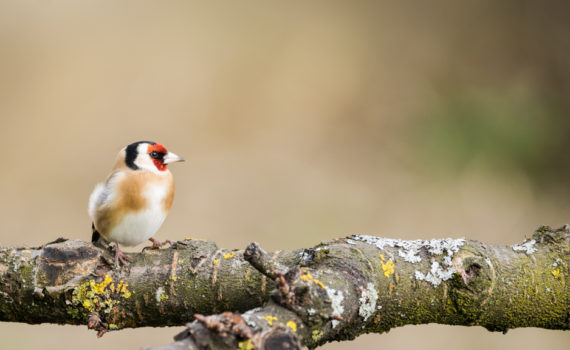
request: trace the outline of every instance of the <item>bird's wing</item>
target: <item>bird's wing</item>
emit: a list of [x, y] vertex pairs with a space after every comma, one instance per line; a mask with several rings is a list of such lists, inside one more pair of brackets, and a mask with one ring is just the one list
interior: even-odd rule
[[104, 199], [103, 197], [107, 197], [104, 195], [105, 191], [105, 185], [102, 183], [98, 183], [100, 184], [97, 184], [90, 196], [89, 199], [88, 209], [88, 213], [91, 218], [94, 218], [96, 210], [99, 205]]
[[122, 172], [118, 171], [111, 174], [108, 178], [105, 183], [101, 183], [97, 184], [90, 196], [89, 200], [88, 211], [90, 217], [94, 219], [97, 209], [101, 207], [109, 204], [113, 201], [114, 197], [114, 190], [115, 186], [120, 179], [124, 177]]

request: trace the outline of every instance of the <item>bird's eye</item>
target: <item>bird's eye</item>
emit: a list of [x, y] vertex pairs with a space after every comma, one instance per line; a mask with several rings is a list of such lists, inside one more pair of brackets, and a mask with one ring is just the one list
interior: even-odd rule
[[151, 159], [152, 158], [156, 158], [155, 159], [159, 157], [159, 155], [156, 151], [152, 151], [150, 154]]

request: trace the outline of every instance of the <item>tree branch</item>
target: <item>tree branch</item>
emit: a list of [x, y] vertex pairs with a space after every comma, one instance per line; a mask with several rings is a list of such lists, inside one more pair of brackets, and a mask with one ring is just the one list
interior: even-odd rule
[[407, 241], [358, 235], [322, 243], [313, 248], [269, 254], [253, 243], [244, 251], [219, 250], [213, 242], [187, 240], [178, 242], [171, 248], [134, 254], [131, 266], [121, 269], [112, 268], [112, 252], [81, 241], [58, 240], [37, 248], [0, 248], [0, 320], [33, 323], [87, 324], [101, 335], [107, 331], [129, 327], [182, 325], [193, 320], [167, 349], [300, 348], [304, 346], [313, 348], [330, 341], [350, 339], [367, 332], [385, 332], [392, 328], [409, 324], [439, 323], [453, 325], [482, 326], [492, 331], [504, 331], [519, 327], [538, 327], [552, 329], [570, 329], [570, 294], [565, 281], [570, 261], [570, 231], [567, 225], [555, 231], [545, 226], [536, 231], [531, 240], [514, 246], [492, 245], [470, 240], [444, 239]]

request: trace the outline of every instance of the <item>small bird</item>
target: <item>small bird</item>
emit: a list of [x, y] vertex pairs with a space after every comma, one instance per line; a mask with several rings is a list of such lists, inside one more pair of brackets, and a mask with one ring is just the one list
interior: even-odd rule
[[149, 239], [153, 243], [152, 248], [156, 249], [171, 241], [160, 242], [152, 238], [161, 226], [172, 206], [175, 186], [173, 176], [166, 166], [171, 163], [185, 161], [182, 157], [168, 151], [162, 144], [149, 141], [140, 141], [131, 144], [122, 149], [119, 153], [112, 171], [104, 183], [98, 183], [89, 198], [88, 212], [93, 221], [92, 226], [93, 231], [92, 242], [97, 242], [101, 236], [107, 241], [115, 243], [115, 264], [119, 267], [119, 262], [128, 266], [127, 260], [131, 258], [120, 250], [119, 244], [126, 246], [135, 246]]

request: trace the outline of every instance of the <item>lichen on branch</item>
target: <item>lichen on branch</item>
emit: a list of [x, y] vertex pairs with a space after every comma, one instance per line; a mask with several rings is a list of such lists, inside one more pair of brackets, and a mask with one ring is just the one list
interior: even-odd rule
[[188, 329], [177, 337], [177, 346], [214, 349], [301, 347], [314, 348], [329, 341], [351, 339], [363, 333], [387, 331], [392, 328], [409, 324], [436, 323], [454, 325], [481, 326], [493, 331], [504, 331], [519, 327], [539, 327], [551, 329], [570, 329], [570, 295], [566, 282], [570, 259], [570, 232], [568, 225], [556, 230], [545, 226], [540, 228], [527, 241], [510, 246], [493, 245], [466, 239], [401, 240], [358, 235], [323, 242], [312, 248], [267, 253], [257, 244], [251, 244], [244, 251], [219, 249], [214, 243], [196, 240], [178, 241], [170, 249], [148, 250], [134, 255], [130, 266], [119, 269], [112, 264], [112, 252], [81, 241], [58, 240], [37, 248], [0, 248], [0, 320], [33, 323], [50, 323], [87, 324], [99, 334], [128, 327], [188, 325]]

